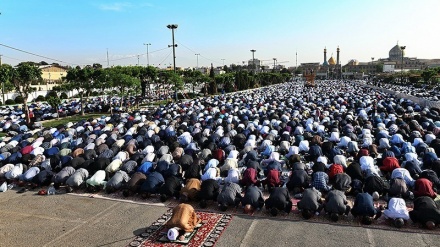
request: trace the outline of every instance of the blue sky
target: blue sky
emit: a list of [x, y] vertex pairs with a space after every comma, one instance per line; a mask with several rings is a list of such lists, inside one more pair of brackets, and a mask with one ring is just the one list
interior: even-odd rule
[[[197, 61], [195, 54], [199, 53], [199, 66], [241, 63], [252, 58], [251, 49], [256, 49], [255, 57], [269, 64], [273, 64], [273, 58], [287, 66], [295, 66], [295, 52], [298, 52], [298, 64], [305, 62], [323, 62], [323, 48], [327, 47], [329, 57], [333, 53], [336, 58], [336, 47], [341, 48], [341, 61], [343, 65], [353, 58], [362, 61], [371, 61], [371, 57], [380, 58], [388, 57], [388, 51], [397, 43], [407, 46], [406, 53], [409, 57], [428, 58], [440, 58], [438, 26], [440, 22], [440, 0], [370, 0], [366, 1], [350, 0], [310, 0], [306, 1], [284, 0], [261, 1], [257, 0], [190, 0], [182, 1], [160, 0], [154, 1], [70, 0], [0, 0], [0, 44], [5, 45], [61, 61], [63, 65], [83, 65], [95, 63], [107, 64], [106, 52], [108, 48], [110, 65], [134, 65], [138, 63], [137, 54], [141, 65], [147, 65], [146, 43], [151, 43], [149, 50], [150, 64], [162, 67], [172, 64], [171, 31], [166, 28], [167, 24], [179, 24], [175, 31], [176, 49], [176, 66], [196, 67]], [[3, 63], [16, 64], [22, 61], [35, 61], [58, 62], [26, 54], [0, 45]]]

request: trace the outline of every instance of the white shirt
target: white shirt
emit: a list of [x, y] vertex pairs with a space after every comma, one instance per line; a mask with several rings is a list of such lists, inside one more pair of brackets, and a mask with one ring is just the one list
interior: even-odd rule
[[387, 218], [395, 219], [400, 218], [407, 220], [409, 219], [409, 213], [405, 203], [404, 199], [400, 198], [391, 198], [388, 204], [388, 209], [384, 209], [384, 216]]
[[217, 179], [217, 169], [214, 167], [210, 167], [212, 168], [208, 168], [206, 172], [201, 176], [201, 180], [204, 181], [210, 179]]
[[225, 182], [229, 182], [238, 184], [240, 179], [240, 173], [238, 169], [237, 168], [233, 168], [228, 171], [228, 175], [225, 179]]

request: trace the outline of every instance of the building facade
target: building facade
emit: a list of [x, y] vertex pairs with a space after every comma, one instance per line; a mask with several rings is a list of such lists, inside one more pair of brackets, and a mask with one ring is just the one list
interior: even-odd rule
[[61, 83], [63, 76], [64, 78], [67, 74], [67, 68], [59, 65], [43, 65], [38, 67], [42, 70], [42, 82], [40, 82], [36, 84], [30, 85], [35, 88], [36, 88], [37, 91], [49, 91], [53, 89], [53, 88]]

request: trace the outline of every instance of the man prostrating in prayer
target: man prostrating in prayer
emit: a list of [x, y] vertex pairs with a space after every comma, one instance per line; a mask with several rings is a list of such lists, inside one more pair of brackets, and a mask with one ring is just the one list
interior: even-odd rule
[[170, 229], [168, 233], [169, 240], [175, 240], [177, 239], [183, 241], [186, 233], [190, 233], [194, 231], [195, 228], [201, 221], [197, 216], [194, 209], [191, 205], [182, 203], [175, 207], [173, 210], [171, 219], [166, 223], [166, 227], [169, 227]]

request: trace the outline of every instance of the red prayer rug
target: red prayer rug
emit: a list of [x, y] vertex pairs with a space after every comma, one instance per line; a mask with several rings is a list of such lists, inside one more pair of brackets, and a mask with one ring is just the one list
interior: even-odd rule
[[[196, 212], [197, 216], [201, 219], [202, 225], [199, 227], [186, 245], [187, 247], [206, 246], [213, 246], [217, 241], [222, 233], [228, 225], [233, 216], [229, 214], [224, 214], [204, 212]], [[154, 246], [162, 246], [166, 247], [179, 246], [183, 245], [179, 243], [163, 242], [159, 241], [167, 234], [168, 229], [164, 224], [172, 217], [172, 210], [170, 209], [150, 226], [146, 230], [145, 232], [135, 238], [128, 246], [139, 246], [143, 247]]]

